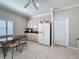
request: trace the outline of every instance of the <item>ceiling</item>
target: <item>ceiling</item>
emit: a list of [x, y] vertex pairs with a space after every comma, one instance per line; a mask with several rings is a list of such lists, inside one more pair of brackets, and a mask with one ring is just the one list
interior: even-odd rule
[[[18, 9], [20, 13], [21, 12], [27, 14], [32, 16], [37, 15], [44, 13], [47, 13], [51, 11], [50, 9], [52, 8], [56, 8], [57, 9], [69, 6], [77, 4], [79, 4], [79, 0], [38, 0], [38, 2], [40, 6], [38, 7], [41, 9], [37, 10], [35, 9], [31, 3], [27, 8], [24, 8], [25, 4], [29, 1], [27, 0], [5, 0], [7, 1], [3, 0], [0, 0], [0, 3], [4, 3], [2, 4], [7, 5], [10, 7], [8, 8], [7, 9], [11, 8], [9, 9], [13, 9], [14, 6], [14, 9]], [[7, 7], [7, 6], [6, 5], [6, 7]], [[22, 12], [22, 11], [23, 11], [24, 12]]]

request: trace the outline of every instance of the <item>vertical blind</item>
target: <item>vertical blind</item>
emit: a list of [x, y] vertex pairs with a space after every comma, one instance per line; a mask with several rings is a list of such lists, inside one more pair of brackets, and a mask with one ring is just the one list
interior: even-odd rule
[[0, 20], [0, 36], [12, 35], [13, 33], [13, 21], [4, 20]]

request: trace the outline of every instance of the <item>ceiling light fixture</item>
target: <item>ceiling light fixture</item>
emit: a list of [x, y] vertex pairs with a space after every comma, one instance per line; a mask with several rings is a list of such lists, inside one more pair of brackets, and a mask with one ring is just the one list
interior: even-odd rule
[[28, 0], [28, 3], [23, 7], [26, 8], [32, 3], [30, 2], [32, 2], [34, 6], [38, 11], [39, 9], [39, 5], [37, 1], [38, 0]]

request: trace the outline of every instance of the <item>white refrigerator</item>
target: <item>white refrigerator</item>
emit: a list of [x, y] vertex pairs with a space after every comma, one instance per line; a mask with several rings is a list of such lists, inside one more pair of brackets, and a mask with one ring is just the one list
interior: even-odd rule
[[38, 27], [38, 33], [39, 31], [38, 36], [38, 41], [41, 45], [42, 44], [50, 46], [51, 41], [50, 43], [50, 23], [41, 23], [43, 24], [39, 24]]

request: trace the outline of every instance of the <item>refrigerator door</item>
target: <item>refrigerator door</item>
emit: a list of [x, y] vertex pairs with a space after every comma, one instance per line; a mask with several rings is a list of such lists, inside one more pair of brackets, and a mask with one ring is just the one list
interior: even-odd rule
[[46, 45], [50, 45], [50, 23], [44, 23], [44, 44]]
[[50, 45], [50, 23], [42, 23], [44, 24], [39, 24], [38, 29], [39, 27], [38, 31], [39, 29], [38, 40], [39, 38], [39, 43], [47, 45]]
[[39, 31], [38, 35], [39, 43], [43, 44], [44, 43], [43, 40], [44, 39], [43, 34], [43, 24], [39, 24], [38, 27], [38, 33]]

